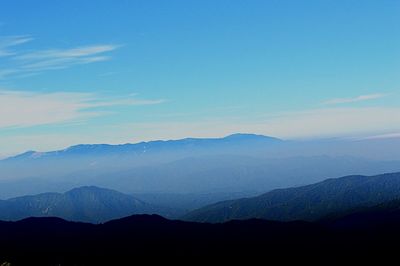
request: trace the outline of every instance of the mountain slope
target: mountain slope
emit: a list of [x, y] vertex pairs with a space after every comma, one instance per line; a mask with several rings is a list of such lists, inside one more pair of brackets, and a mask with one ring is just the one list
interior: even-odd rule
[[145, 214], [158, 213], [167, 216], [174, 214], [168, 209], [159, 207], [146, 203], [131, 196], [112, 190], [92, 186], [90, 187], [82, 187], [71, 190], [65, 193], [47, 193], [31, 196], [26, 196], [0, 201], [0, 220], [18, 220], [24, 218], [33, 216], [38, 217], [59, 217], [67, 220], [76, 221], [92, 222], [96, 223], [118, 218], [134, 214]]
[[315, 184], [299, 187], [275, 190], [256, 197], [222, 202], [201, 208], [189, 213], [183, 219], [192, 221], [205, 222], [222, 222], [234, 219], [242, 219], [257, 218], [282, 221], [299, 220], [313, 221], [333, 213], [339, 213], [359, 207], [366, 207], [376, 205], [393, 199], [400, 198], [400, 173], [393, 173], [374, 176], [350, 176], [334, 179], [329, 179]]

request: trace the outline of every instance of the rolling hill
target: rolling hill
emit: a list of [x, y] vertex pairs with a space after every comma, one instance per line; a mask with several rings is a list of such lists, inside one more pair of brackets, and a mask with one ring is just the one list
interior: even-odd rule
[[324, 181], [310, 185], [285, 189], [278, 189], [256, 197], [226, 201], [207, 206], [191, 212], [182, 218], [186, 220], [201, 222], [223, 222], [235, 219], [243, 219], [257, 218], [271, 220], [286, 221], [297, 220], [312, 221], [320, 219], [328, 215], [332, 215], [336, 213], [343, 213], [357, 208], [373, 206], [388, 201], [400, 198], [400, 173], [392, 173], [373, 176], [350, 176], [328, 179]]
[[161, 214], [167, 217], [174, 215], [174, 211], [146, 203], [132, 196], [128, 195], [112, 190], [90, 186], [73, 189], [64, 193], [45, 193], [37, 195], [19, 197], [0, 201], [0, 220], [13, 221], [29, 217], [59, 217], [67, 220], [97, 223], [135, 214], [151, 214], [156, 213]]

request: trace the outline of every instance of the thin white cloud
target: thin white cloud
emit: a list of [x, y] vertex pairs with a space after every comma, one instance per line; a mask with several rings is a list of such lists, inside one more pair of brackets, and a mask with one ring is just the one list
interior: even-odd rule
[[377, 93], [375, 94], [361, 95], [356, 97], [350, 98], [337, 98], [328, 100], [322, 103], [325, 105], [332, 105], [339, 104], [352, 103], [359, 102], [376, 99], [382, 98], [386, 96], [387, 96], [387, 94]]
[[358, 139], [365, 140], [382, 139], [383, 139], [400, 138], [400, 132], [398, 133], [391, 133], [375, 135], [361, 138]]
[[20, 70], [21, 71], [36, 72], [40, 71], [49, 70], [62, 69], [70, 67], [74, 65], [83, 64], [87, 64], [97, 62], [105, 61], [110, 59], [110, 57], [104, 56], [96, 56], [94, 57], [85, 57], [79, 58], [81, 57], [67, 58], [55, 58], [44, 60], [40, 60], [33, 62], [25, 62], [25, 64], [21, 65]]
[[109, 44], [101, 44], [61, 49], [49, 49], [26, 52], [12, 48], [16, 46], [33, 40], [33, 38], [26, 36], [9, 36], [7, 37], [0, 37], [0, 58], [4, 58], [0, 62], [0, 79], [4, 79], [8, 77], [23, 77], [43, 72], [49, 70], [64, 69], [76, 65], [88, 64], [97, 62], [106, 61], [112, 58], [107, 54], [119, 48], [121, 45]]
[[89, 106], [90, 108], [99, 107], [103, 107], [121, 105], [151, 105], [160, 104], [166, 102], [166, 100], [164, 99], [146, 100], [148, 99], [138, 99], [132, 98], [130, 99], [114, 100], [108, 101], [104, 101], [95, 103], [91, 103]]
[[12, 50], [12, 47], [26, 43], [33, 40], [34, 39], [29, 36], [2, 36], [4, 37], [0, 37], [0, 57], [11, 56], [16, 54], [16, 52]]
[[84, 120], [94, 116], [102, 115], [106, 110], [99, 107], [108, 107], [118, 105], [145, 105], [162, 103], [164, 100], [146, 100], [134, 98], [121, 100], [119, 99], [103, 100], [96, 95], [87, 93], [64, 93], [60, 92], [54, 93], [35, 93], [20, 91], [0, 91], [0, 128], [15, 127], [26, 127], [49, 124], [64, 123], [74, 121]]
[[56, 58], [80, 58], [99, 54], [112, 51], [116, 49], [121, 46], [115, 45], [93, 45], [91, 46], [87, 46], [68, 49], [53, 49], [33, 52], [24, 54], [15, 58], [21, 60], [32, 60]]
[[80, 47], [76, 48], [60, 50], [50, 50], [40, 51], [29, 53], [14, 57], [20, 64], [21, 71], [40, 71], [56, 69], [61, 69], [69, 67], [73, 65], [86, 64], [103, 61], [109, 60], [111, 57], [102, 55], [107, 52], [113, 51], [119, 47], [118, 45], [94, 45], [92, 46]]

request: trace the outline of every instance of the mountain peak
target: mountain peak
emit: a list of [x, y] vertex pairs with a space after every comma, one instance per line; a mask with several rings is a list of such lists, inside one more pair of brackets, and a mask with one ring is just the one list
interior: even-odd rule
[[257, 139], [268, 140], [280, 140], [280, 139], [268, 136], [256, 134], [248, 133], [234, 133], [236, 134], [232, 134], [225, 137], [224, 139], [241, 140], [253, 140]]
[[80, 187], [74, 188], [64, 193], [67, 194], [71, 195], [74, 194], [89, 194], [87, 193], [96, 194], [106, 194], [104, 193], [110, 194], [108, 193], [118, 194], [126, 196], [128, 196], [124, 194], [115, 190], [104, 188], [99, 187], [95, 186], [82, 186]]

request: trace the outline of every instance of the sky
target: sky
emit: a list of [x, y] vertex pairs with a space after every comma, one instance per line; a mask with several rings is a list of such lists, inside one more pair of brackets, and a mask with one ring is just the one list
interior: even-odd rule
[[29, 1], [15, 0], [0, 0], [0, 156], [6, 156], [29, 150], [45, 151], [63, 148], [80, 143], [123, 143], [157, 139], [175, 139], [187, 137], [218, 137], [239, 132], [258, 133], [286, 139], [304, 139], [341, 137], [398, 136], [400, 130], [400, 0], [326, 0], [322, 1], [256, 0], [243, 1], [227, 0], [160, 1], [150, 0], [71, 1], [48, 0]]

